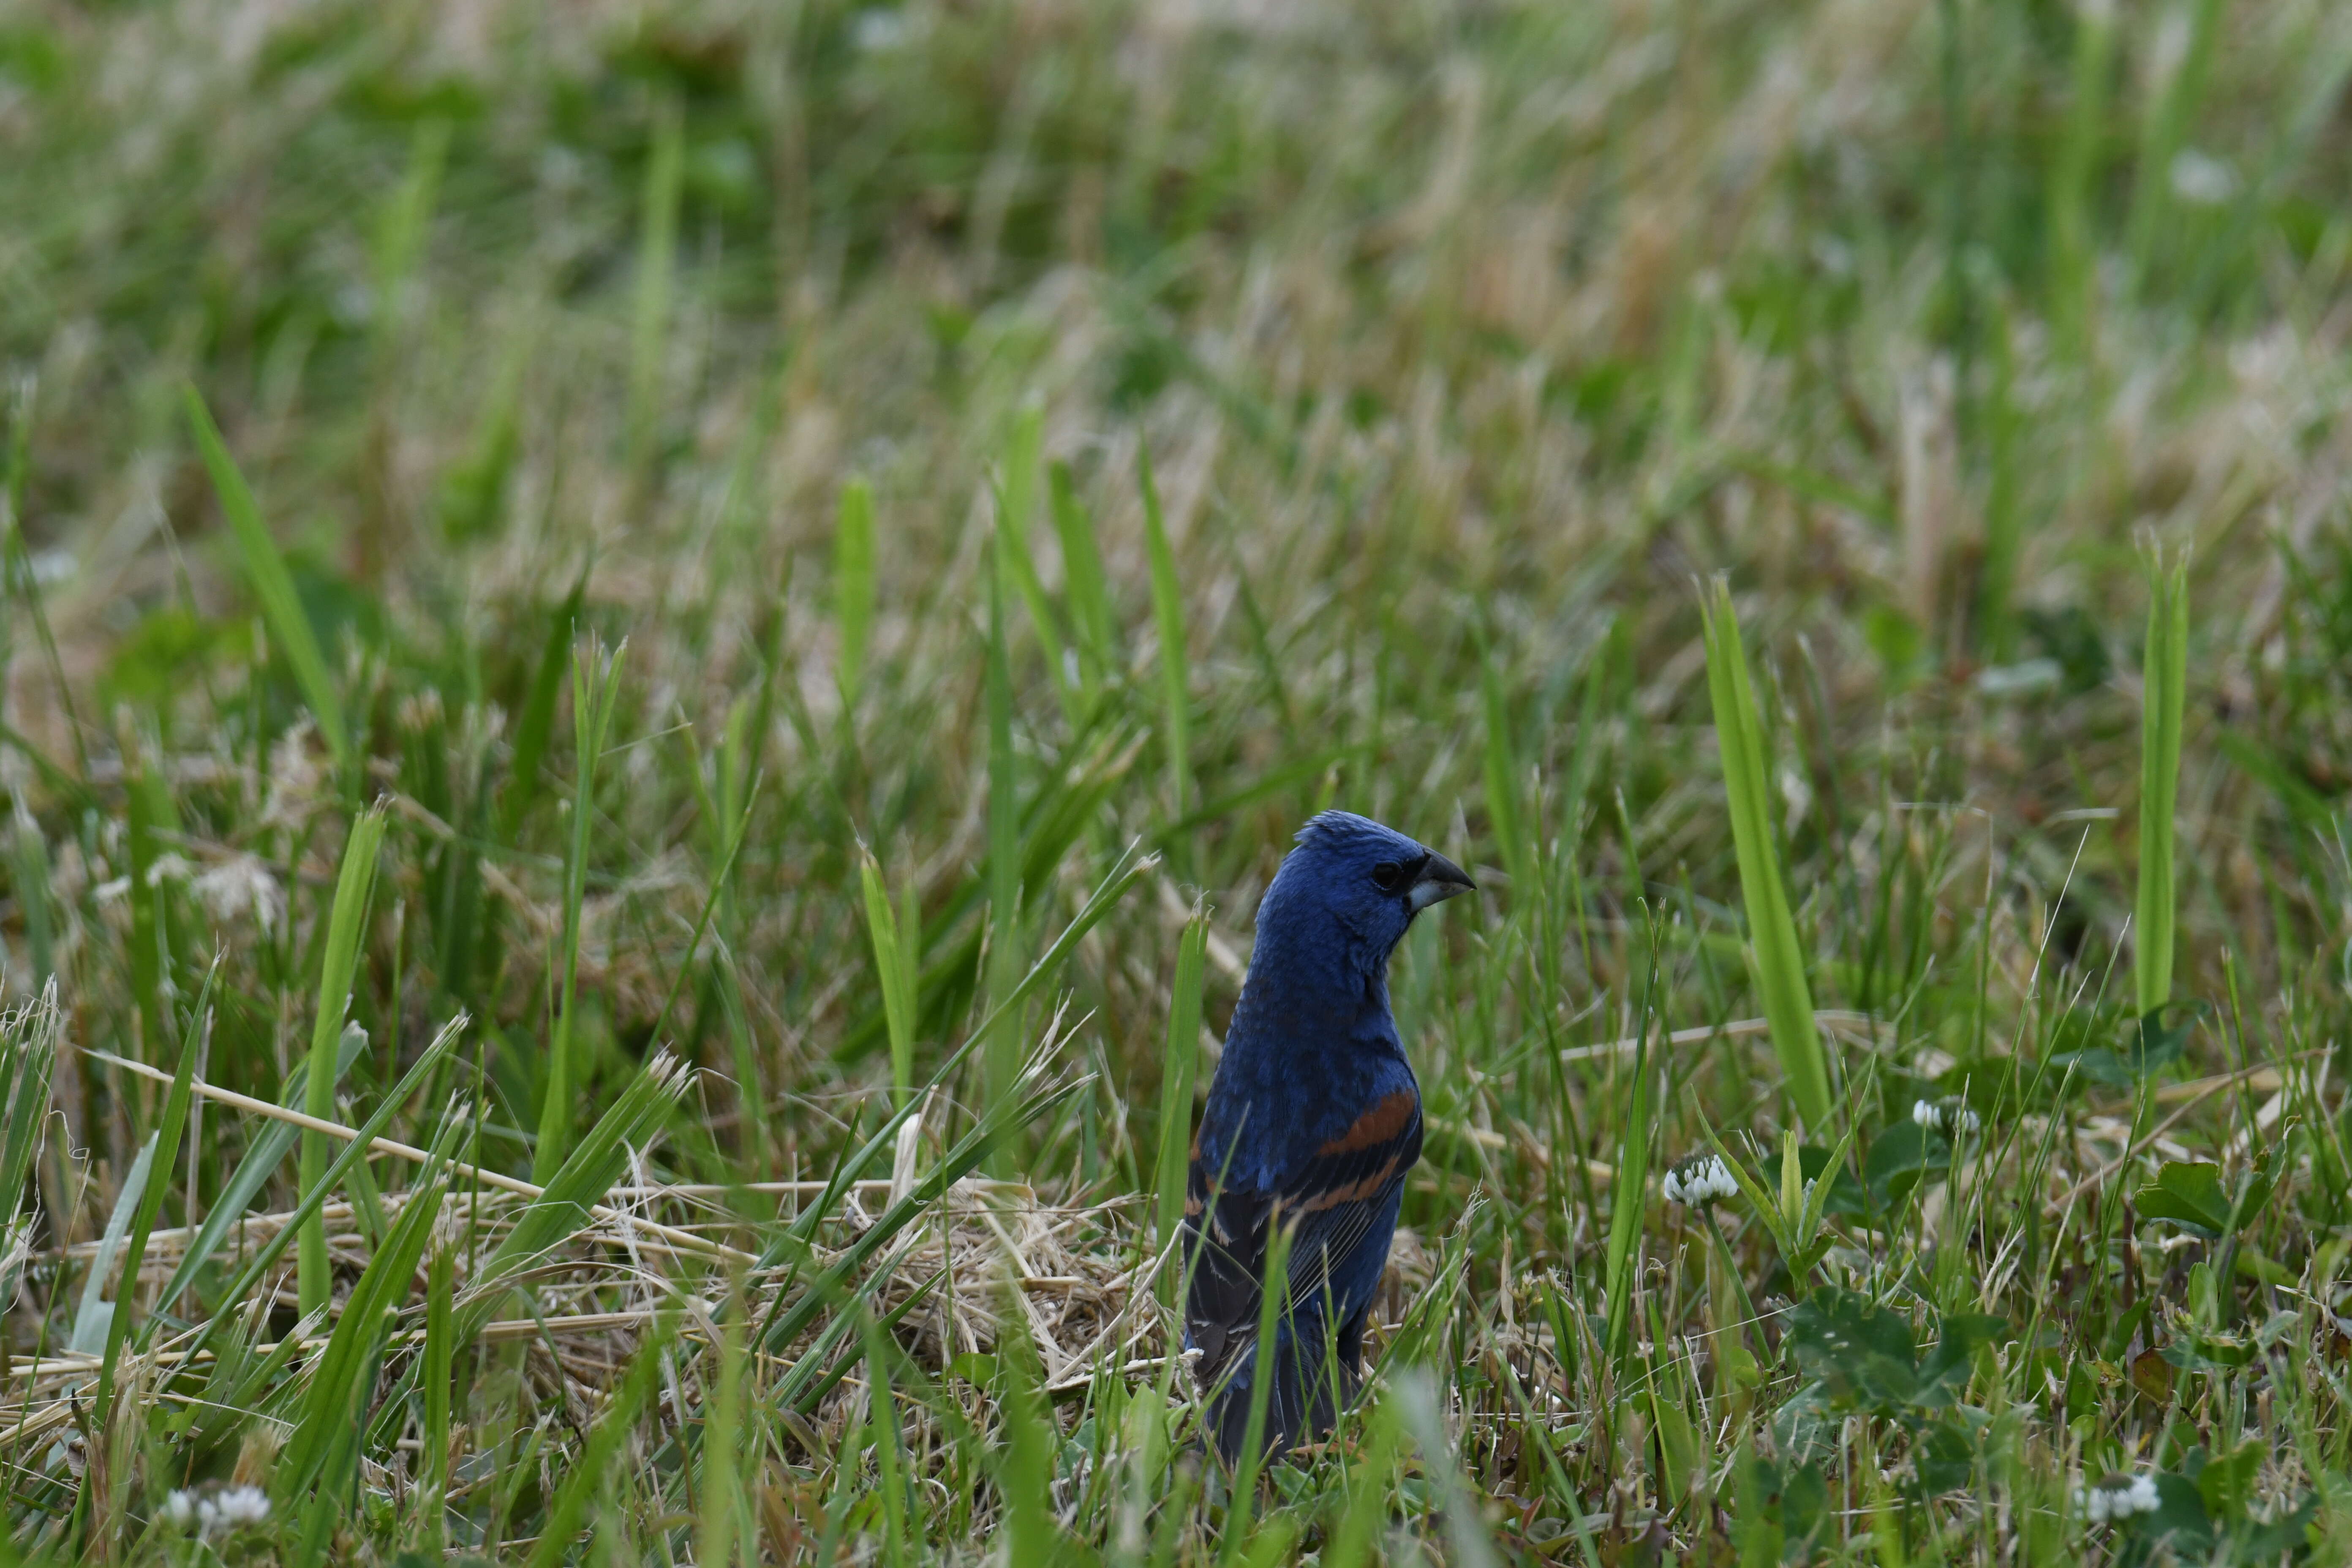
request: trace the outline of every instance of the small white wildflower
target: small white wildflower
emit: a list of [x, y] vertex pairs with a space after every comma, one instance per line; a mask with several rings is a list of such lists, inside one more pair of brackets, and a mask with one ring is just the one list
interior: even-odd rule
[[78, 569], [78, 562], [72, 552], [60, 548], [49, 548], [33, 553], [28, 563], [35, 584], [39, 586], [50, 586], [71, 577]]
[[169, 882], [186, 882], [195, 874], [195, 868], [190, 860], [176, 852], [165, 852], [150, 864], [146, 878], [147, 884], [152, 889]]
[[285, 911], [285, 894], [268, 865], [255, 855], [241, 854], [204, 870], [192, 880], [191, 890], [218, 921], [230, 921], [250, 912], [263, 931], [272, 931]]
[[257, 1488], [250, 1486], [233, 1486], [221, 1492], [217, 1498], [205, 1500], [199, 1507], [202, 1531], [206, 1535], [232, 1532], [239, 1529], [266, 1522], [270, 1515], [270, 1504], [266, 1494]]
[[195, 1519], [196, 1506], [193, 1494], [185, 1490], [174, 1490], [168, 1495], [163, 1508], [163, 1517], [174, 1528], [184, 1531]]
[[2237, 192], [2239, 181], [2235, 169], [2227, 162], [2190, 147], [2178, 153], [2168, 171], [2171, 189], [2181, 201], [2193, 205], [2214, 206], [2227, 203]]
[[1962, 1132], [1974, 1132], [1981, 1126], [1981, 1120], [1978, 1113], [1957, 1100], [1942, 1105], [1923, 1099], [1915, 1101], [1911, 1115], [1913, 1121], [1930, 1131], [1949, 1129]]
[[2161, 1502], [2152, 1476], [2127, 1477], [2118, 1473], [2111, 1473], [2094, 1485], [2075, 1488], [2074, 1501], [2089, 1524], [2095, 1525], [2156, 1511]]
[[312, 755], [310, 742], [316, 734], [311, 721], [306, 717], [280, 736], [270, 750], [268, 788], [262, 816], [265, 825], [295, 827], [304, 825], [323, 798], [323, 768]]
[[1662, 1185], [1663, 1194], [1671, 1204], [1697, 1205], [1737, 1194], [1738, 1185], [1720, 1156], [1693, 1156], [1668, 1172]]
[[853, 43], [861, 53], [887, 52], [899, 48], [908, 41], [913, 29], [907, 16], [898, 9], [876, 6], [860, 11], [853, 21]]

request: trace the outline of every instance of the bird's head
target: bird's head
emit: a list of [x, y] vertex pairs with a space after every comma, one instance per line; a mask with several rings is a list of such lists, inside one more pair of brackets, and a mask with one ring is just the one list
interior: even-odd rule
[[1474, 888], [1471, 878], [1456, 864], [1405, 836], [1358, 815], [1334, 810], [1318, 814], [1303, 827], [1261, 903], [1256, 924], [1261, 944], [1272, 934], [1318, 948], [1341, 950], [1355, 968], [1377, 974], [1419, 910]]

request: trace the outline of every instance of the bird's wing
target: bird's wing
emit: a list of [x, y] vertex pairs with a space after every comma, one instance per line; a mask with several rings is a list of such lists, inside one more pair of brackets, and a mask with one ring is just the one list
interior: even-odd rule
[[[1272, 1192], [1220, 1181], [1221, 1173], [1197, 1152], [1191, 1166], [1186, 1209], [1186, 1250], [1192, 1271], [1186, 1314], [1189, 1341], [1203, 1352], [1197, 1371], [1205, 1385], [1220, 1376], [1232, 1356], [1255, 1335], [1268, 1245], [1276, 1220], [1292, 1228], [1287, 1299], [1291, 1310], [1311, 1310], [1332, 1285], [1332, 1276], [1365, 1241], [1391, 1193], [1420, 1154], [1423, 1128], [1418, 1093], [1407, 1087], [1380, 1099], [1340, 1135], [1323, 1143]], [[1345, 1321], [1362, 1302], [1338, 1301], [1333, 1321]]]

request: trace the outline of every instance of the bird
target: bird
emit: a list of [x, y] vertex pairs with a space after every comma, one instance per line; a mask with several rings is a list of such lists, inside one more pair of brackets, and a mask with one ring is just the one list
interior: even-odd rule
[[1418, 1159], [1423, 1136], [1420, 1089], [1392, 1015], [1386, 973], [1391, 952], [1422, 910], [1475, 888], [1471, 877], [1449, 858], [1366, 816], [1328, 809], [1305, 824], [1259, 904], [1251, 962], [1217, 1062], [1189, 1164], [1182, 1246], [1187, 1278], [1183, 1339], [1209, 1413], [1206, 1432], [1229, 1466], [1245, 1452], [1254, 1384], [1266, 1370], [1257, 1340], [1269, 1244], [1277, 1225], [1291, 1231], [1286, 1291], [1279, 1309], [1262, 1444], [1270, 1458], [1326, 1433], [1360, 1381], [1365, 1325], [1391, 1249], [1407, 1173]]

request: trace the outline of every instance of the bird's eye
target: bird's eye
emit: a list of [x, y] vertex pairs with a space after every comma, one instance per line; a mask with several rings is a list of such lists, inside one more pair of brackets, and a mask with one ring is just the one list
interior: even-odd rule
[[1370, 875], [1376, 888], [1384, 894], [1392, 894], [1398, 891], [1402, 880], [1402, 869], [1396, 862], [1384, 861], [1375, 865]]

